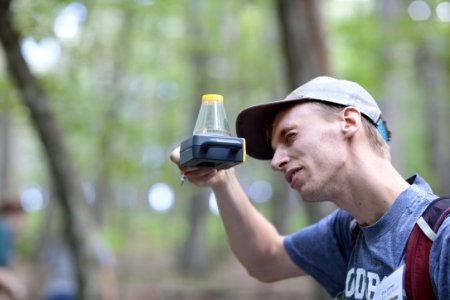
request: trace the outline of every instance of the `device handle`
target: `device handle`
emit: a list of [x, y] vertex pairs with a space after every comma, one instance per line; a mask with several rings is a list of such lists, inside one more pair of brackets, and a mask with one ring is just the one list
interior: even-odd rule
[[242, 149], [242, 145], [237, 143], [225, 143], [222, 141], [209, 140], [202, 143], [200, 146], [203, 151], [207, 151], [211, 148], [216, 147], [224, 147], [229, 148], [232, 152], [236, 152]]

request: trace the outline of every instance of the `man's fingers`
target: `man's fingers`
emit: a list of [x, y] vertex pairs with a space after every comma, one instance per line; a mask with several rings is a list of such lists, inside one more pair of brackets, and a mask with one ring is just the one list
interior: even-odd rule
[[170, 156], [170, 160], [176, 164], [179, 165], [180, 157], [180, 147], [175, 148], [171, 153]]
[[201, 178], [209, 175], [216, 172], [214, 171], [216, 170], [209, 168], [188, 168], [190, 169], [186, 169], [183, 174], [188, 177], [191, 178], [196, 177]]
[[180, 167], [180, 147], [176, 147], [170, 154], [170, 160], [177, 165], [181, 173], [181, 179], [180, 177], [181, 185], [186, 180], [198, 186], [208, 186], [213, 178], [217, 174], [217, 170], [211, 168], [193, 167]]
[[210, 182], [214, 177], [217, 174], [217, 170], [213, 169], [205, 168], [200, 168], [202, 169], [197, 169], [194, 171], [188, 171], [184, 173], [184, 174], [189, 181], [190, 182], [196, 185], [201, 186], [208, 186]]

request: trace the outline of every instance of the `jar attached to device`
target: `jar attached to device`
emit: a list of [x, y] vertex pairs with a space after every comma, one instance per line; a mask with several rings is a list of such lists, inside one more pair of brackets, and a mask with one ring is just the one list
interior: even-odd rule
[[193, 136], [182, 142], [180, 146], [180, 165], [184, 167], [206, 167], [220, 169], [226, 169], [245, 161], [246, 152], [245, 151], [245, 139], [231, 136], [230, 130], [223, 103], [223, 96], [215, 94], [208, 94], [202, 96], [202, 102], [195, 126]]

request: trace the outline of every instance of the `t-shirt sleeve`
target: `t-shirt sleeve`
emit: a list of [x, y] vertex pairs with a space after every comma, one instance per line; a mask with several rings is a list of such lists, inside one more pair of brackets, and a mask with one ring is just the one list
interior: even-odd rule
[[450, 300], [450, 256], [449, 258], [450, 250], [450, 217], [447, 217], [439, 229], [436, 240], [433, 243], [430, 253], [430, 272], [432, 279], [432, 285], [437, 299], [444, 300]]
[[351, 250], [351, 242], [350, 223], [353, 218], [343, 210], [339, 209], [334, 212], [317, 223], [311, 225], [285, 237], [284, 242], [285, 249], [293, 261], [303, 270], [314, 278], [327, 290], [330, 295], [335, 296], [344, 289], [348, 262]]
[[7, 266], [10, 264], [12, 256], [12, 238], [10, 230], [5, 222], [1, 221], [0, 224], [0, 266], [3, 267]]

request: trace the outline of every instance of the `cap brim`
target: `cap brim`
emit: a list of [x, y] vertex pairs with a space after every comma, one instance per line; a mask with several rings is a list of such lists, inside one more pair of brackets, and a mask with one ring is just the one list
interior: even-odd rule
[[264, 160], [271, 160], [274, 153], [268, 135], [268, 130], [272, 124], [275, 115], [283, 108], [296, 102], [304, 101], [309, 99], [290, 99], [288, 100], [280, 100], [258, 105], [252, 106], [240, 112], [236, 120], [236, 131], [238, 136], [246, 139], [246, 150], [248, 155], [254, 158]]

